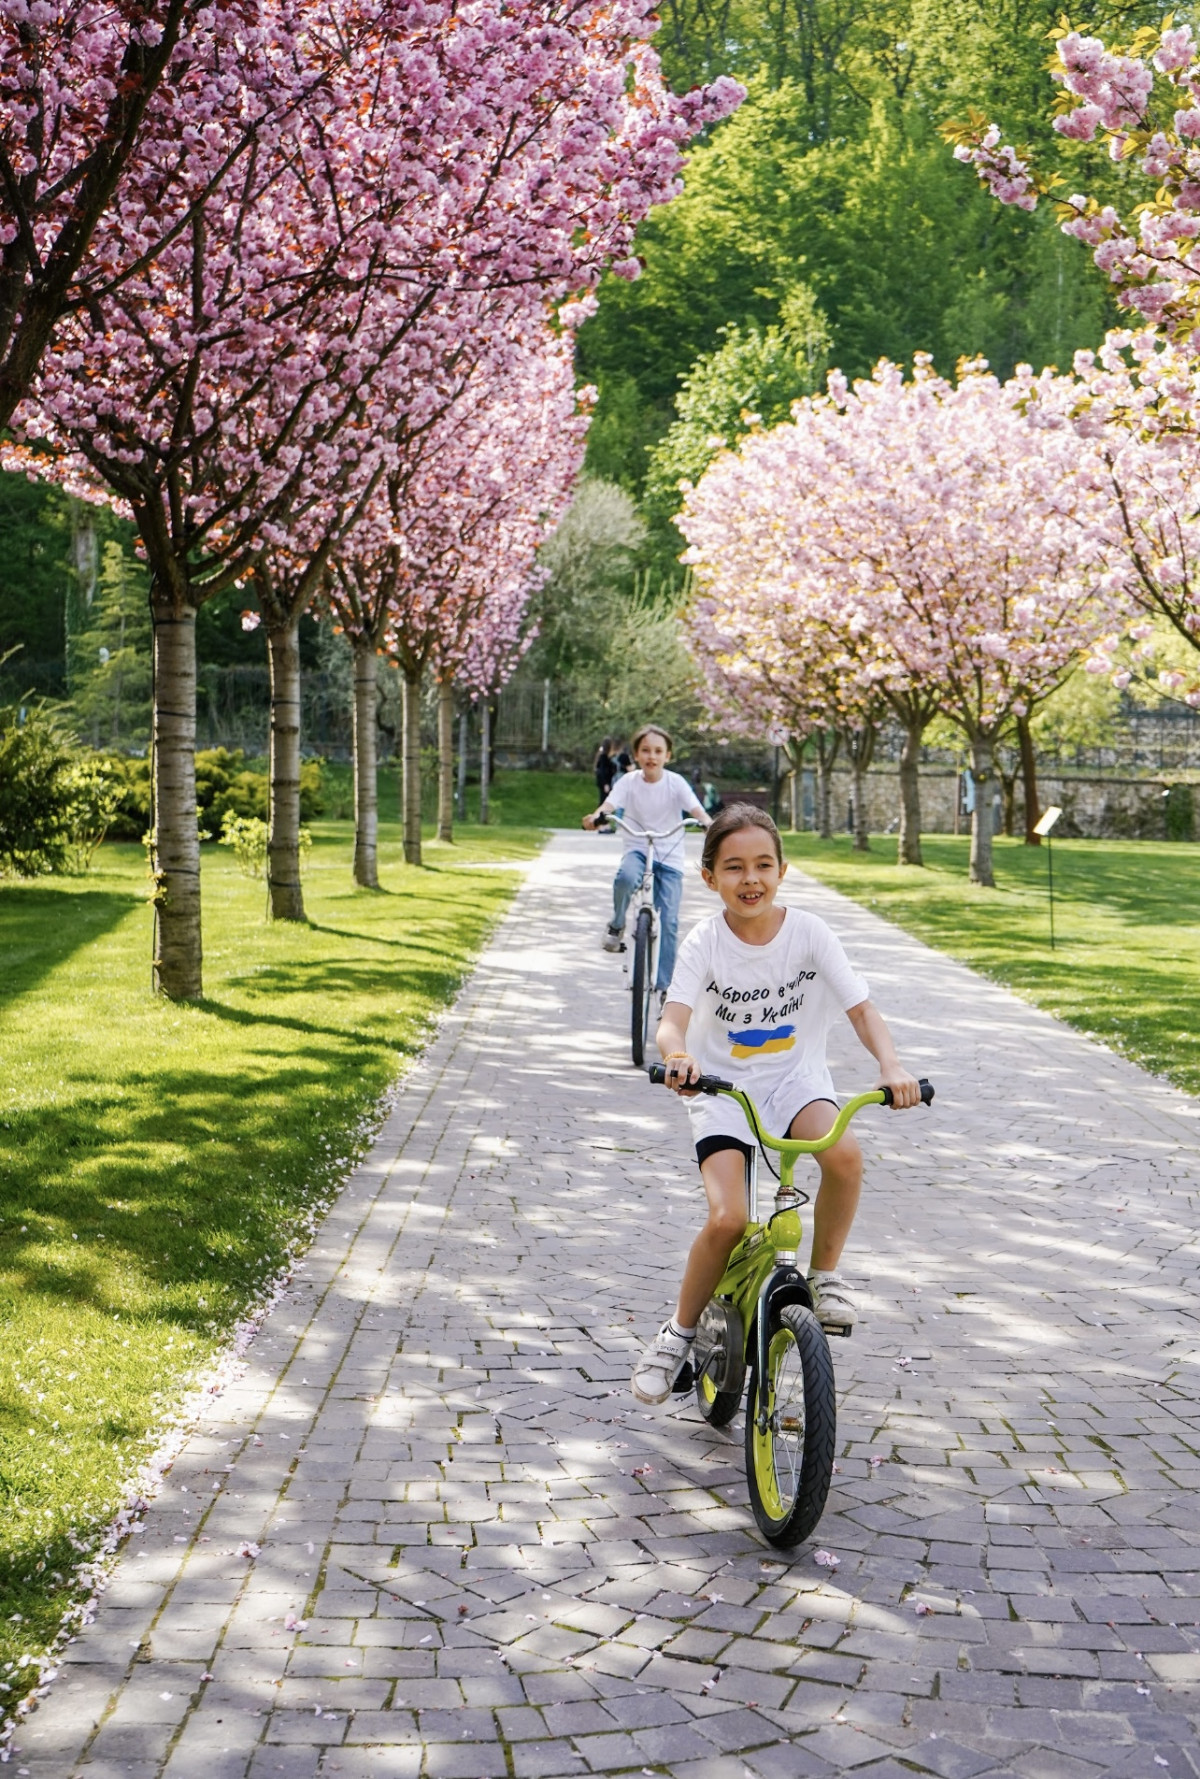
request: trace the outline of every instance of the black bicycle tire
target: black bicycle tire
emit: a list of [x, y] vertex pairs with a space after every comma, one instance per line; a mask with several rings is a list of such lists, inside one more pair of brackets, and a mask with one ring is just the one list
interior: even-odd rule
[[631, 989], [631, 1037], [632, 1059], [635, 1066], [640, 1067], [644, 1065], [651, 989], [649, 974], [651, 943], [651, 914], [647, 907], [639, 911], [635, 929]]
[[759, 1382], [756, 1363], [752, 1367], [746, 1407], [744, 1446], [748, 1489], [756, 1523], [767, 1541], [779, 1547], [791, 1547], [809, 1536], [819, 1523], [828, 1495], [836, 1449], [836, 1387], [832, 1359], [826, 1335], [810, 1310], [795, 1303], [773, 1313], [768, 1331], [768, 1351], [779, 1332], [787, 1330], [796, 1345], [803, 1376], [805, 1407], [804, 1445], [796, 1494], [782, 1514], [775, 1514], [760, 1492], [756, 1463], [755, 1437], [761, 1437], [768, 1446], [773, 1434], [757, 1435]]
[[725, 1427], [734, 1419], [742, 1400], [742, 1388], [726, 1390], [715, 1390], [711, 1400], [704, 1395], [704, 1376], [697, 1376], [695, 1383], [695, 1395], [699, 1411], [707, 1424], [717, 1428]]

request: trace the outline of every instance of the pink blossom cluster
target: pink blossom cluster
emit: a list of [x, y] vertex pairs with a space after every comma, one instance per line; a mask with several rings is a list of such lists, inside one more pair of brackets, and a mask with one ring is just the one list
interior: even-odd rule
[[[1141, 172], [1152, 186], [1129, 218], [1081, 193], [1060, 206], [1061, 227], [1092, 248], [1095, 261], [1113, 286], [1118, 303], [1138, 319], [1200, 346], [1200, 76], [1191, 26], [1167, 23], [1150, 58], [1106, 48], [1101, 40], [1071, 32], [1060, 38], [1054, 77], [1079, 103], [1053, 121], [1057, 133], [1080, 142], [1105, 137], [1114, 160], [1137, 156]], [[982, 182], [1002, 202], [1033, 209], [1032, 196], [1045, 184], [1028, 160], [1003, 143], [996, 124], [954, 131], [956, 158], [974, 166]]]
[[681, 523], [700, 590], [694, 625], [695, 646], [716, 703], [742, 709], [747, 725], [769, 723], [794, 734], [870, 720], [871, 701], [883, 691], [932, 685], [943, 708], [974, 739], [994, 735], [1006, 720], [1029, 711], [1058, 684], [1078, 655], [1112, 627], [1114, 607], [1104, 533], [1097, 520], [1106, 500], [1071, 428], [1034, 425], [1026, 416], [1029, 373], [1002, 384], [981, 365], [967, 366], [954, 387], [919, 356], [911, 380], [884, 360], [868, 382], [831, 381], [830, 396], [796, 404], [792, 420], [719, 456], [686, 498]]
[[1012, 147], [1001, 143], [1001, 131], [992, 123], [982, 131], [974, 142], [959, 142], [954, 149], [955, 158], [975, 167], [982, 183], [1002, 202], [1031, 211], [1036, 208], [1038, 199], [1037, 185], [1029, 165]]
[[[1073, 111], [1055, 120], [1054, 129], [1080, 140], [1092, 140], [1098, 128], [1116, 132], [1130, 129], [1141, 123], [1153, 89], [1154, 73], [1140, 58], [1110, 53], [1099, 39], [1069, 32], [1058, 41], [1058, 64], [1053, 71], [1054, 78], [1083, 103]], [[1173, 33], [1171, 45], [1160, 44], [1160, 54], [1179, 63], [1179, 33]]]
[[530, 639], [523, 628], [527, 602], [536, 582], [536, 550], [564, 509], [582, 460], [589, 402], [573, 389], [572, 333], [539, 327], [495, 350], [495, 341], [473, 361], [444, 412], [417, 434], [403, 427], [394, 435], [392, 459], [355, 524], [333, 553], [328, 597], [337, 623], [346, 634], [372, 642], [417, 674], [430, 668], [439, 680], [451, 679], [475, 695], [497, 689], [508, 677]]

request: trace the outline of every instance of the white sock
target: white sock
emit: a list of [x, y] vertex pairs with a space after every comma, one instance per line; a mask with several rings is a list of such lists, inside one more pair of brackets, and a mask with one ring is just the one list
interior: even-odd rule
[[675, 1335], [688, 1341], [693, 1341], [697, 1332], [697, 1327], [687, 1328], [680, 1327], [673, 1317], [669, 1319], [668, 1326], [671, 1332]]

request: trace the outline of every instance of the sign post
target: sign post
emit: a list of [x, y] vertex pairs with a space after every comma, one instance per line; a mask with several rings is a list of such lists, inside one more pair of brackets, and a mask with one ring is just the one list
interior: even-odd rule
[[1061, 807], [1051, 805], [1045, 811], [1033, 829], [1034, 833], [1045, 839], [1047, 852], [1049, 907], [1050, 937], [1051, 950], [1055, 949], [1054, 908], [1051, 832], [1063, 813]]

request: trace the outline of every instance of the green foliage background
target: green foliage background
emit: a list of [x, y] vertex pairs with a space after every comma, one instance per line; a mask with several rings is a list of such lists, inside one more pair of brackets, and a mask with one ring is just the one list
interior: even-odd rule
[[[954, 161], [938, 127], [974, 108], [994, 118], [1019, 143], [1047, 141], [1054, 88], [1046, 69], [1060, 9], [1044, 0], [940, 0], [666, 0], [657, 46], [676, 88], [732, 72], [751, 89], [741, 109], [692, 152], [681, 198], [651, 215], [638, 235], [644, 275], [632, 285], [610, 278], [602, 288], [598, 313], [581, 332], [581, 373], [601, 391], [589, 446], [589, 469], [643, 497], [650, 473], [648, 549], [660, 569], [678, 553], [680, 541], [663, 513], [664, 468], [654, 449], [672, 423], [682, 379], [736, 330], [777, 327], [799, 288], [814, 300], [829, 332], [829, 361], [853, 377], [868, 374], [881, 355], [906, 363], [923, 350], [948, 374], [961, 356], [985, 356], [1001, 376], [1022, 361], [1066, 367], [1076, 346], [1095, 343], [1116, 314], [1085, 248], [1061, 235], [1046, 206], [1033, 215], [1004, 209], [979, 189], [970, 171]], [[1093, 7], [1072, 16], [1073, 25], [1125, 35], [1160, 11], [1137, 4], [1100, 16]], [[1088, 147], [1076, 146], [1081, 190], [1111, 190], [1125, 176]]]

